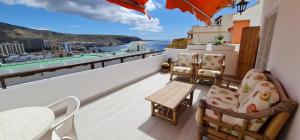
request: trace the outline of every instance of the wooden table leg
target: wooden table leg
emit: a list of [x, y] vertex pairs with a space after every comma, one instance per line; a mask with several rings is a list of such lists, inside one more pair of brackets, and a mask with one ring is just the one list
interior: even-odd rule
[[151, 116], [154, 116], [154, 104], [155, 103], [151, 102]]
[[173, 124], [176, 125], [177, 123], [177, 110], [173, 110]]
[[194, 90], [190, 93], [190, 106], [192, 106], [193, 102], [193, 98]]

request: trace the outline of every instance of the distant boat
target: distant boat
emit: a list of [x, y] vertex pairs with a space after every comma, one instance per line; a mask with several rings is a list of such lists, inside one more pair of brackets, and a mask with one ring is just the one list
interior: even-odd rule
[[150, 50], [147, 46], [147, 44], [143, 41], [133, 41], [126, 45], [128, 47], [124, 49], [121, 49], [121, 51], [125, 52], [129, 52], [144, 51], [150, 51]]

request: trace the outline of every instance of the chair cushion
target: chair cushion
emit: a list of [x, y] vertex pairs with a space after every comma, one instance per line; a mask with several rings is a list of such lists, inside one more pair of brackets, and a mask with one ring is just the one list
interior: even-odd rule
[[220, 70], [222, 67], [223, 60], [225, 59], [225, 56], [221, 54], [204, 54], [202, 57], [201, 67], [202, 69], [215, 70]]
[[217, 100], [218, 100], [227, 104], [231, 104], [237, 107], [239, 106], [238, 97], [238, 93], [236, 92], [234, 92], [230, 90], [226, 89], [213, 85], [210, 89], [207, 95], [205, 96], [208, 98], [213, 98]]
[[173, 71], [175, 72], [186, 73], [191, 73], [191, 68], [189, 67], [185, 67], [175, 66], [177, 67], [173, 67]]
[[[237, 112], [238, 110], [238, 109], [235, 105], [229, 104], [227, 104], [218, 100], [211, 98], [207, 98], [205, 99], [208, 104], [213, 105], [220, 108], [225, 109], [226, 109]], [[227, 115], [223, 115], [222, 120], [222, 122], [224, 122], [228, 124], [235, 125], [239, 125], [240, 127], [243, 125], [238, 124], [238, 119]], [[239, 136], [239, 133], [234, 130], [229, 129], [225, 128], [221, 128], [222, 131], [226, 133], [230, 134], [234, 136]], [[218, 118], [218, 114], [215, 112], [211, 110], [207, 109], [205, 113], [208, 116], [212, 118], [216, 119]], [[199, 107], [196, 113], [196, 121], [199, 122], [200, 122], [199, 120], [200, 112]], [[209, 122], [209, 126], [215, 128], [218, 126], [214, 123]], [[255, 139], [249, 136], [245, 136], [245, 140], [255, 140]]]
[[[213, 98], [208, 98], [206, 97], [202, 99], [206, 100], [207, 104], [208, 104], [224, 109], [234, 111], [236, 112], [238, 108], [238, 107], [232, 104], [220, 101], [220, 100]], [[227, 123], [232, 124], [235, 122], [235, 118], [232, 117], [227, 115], [223, 115], [222, 120], [222, 121]], [[216, 119], [218, 118], [218, 116], [217, 112], [214, 111], [209, 109], [206, 109], [206, 110], [205, 114], [210, 117]], [[198, 107], [198, 109], [196, 115], [196, 119], [198, 123], [199, 121], [200, 111]], [[214, 124], [212, 123], [208, 124], [211, 125], [213, 128]]]
[[237, 91], [239, 94], [239, 101], [240, 103], [243, 102], [244, 99], [249, 96], [250, 93], [252, 92], [258, 82], [259, 83], [261, 81], [266, 81], [267, 79], [267, 77], [260, 71], [255, 69], [251, 69], [253, 70], [248, 71], [244, 78], [243, 79], [241, 83], [240, 89], [239, 87]]
[[185, 67], [192, 67], [192, 63], [195, 62], [197, 62], [198, 58], [198, 54], [194, 53], [179, 53], [178, 56], [178, 63], [177, 61], [178, 66]]
[[221, 72], [219, 71], [213, 70], [209, 70], [201, 69], [199, 70], [198, 71], [198, 75], [203, 76], [215, 77], [216, 76], [221, 74]]
[[[267, 81], [261, 81], [256, 85], [254, 89], [249, 96], [249, 97], [242, 102], [239, 107], [238, 110], [239, 113], [246, 113], [262, 111], [268, 109], [272, 106], [278, 102], [279, 102], [280, 98], [277, 90], [273, 84], [271, 82]], [[263, 124], [266, 120], [268, 118], [262, 118], [260, 119], [254, 119], [250, 121], [251, 126], [250, 124], [249, 130], [254, 131], [258, 131]], [[241, 125], [242, 125], [243, 121], [242, 119], [237, 119], [236, 124]]]
[[[213, 85], [210, 89], [208, 93], [203, 99], [205, 99], [207, 103], [208, 104], [224, 109], [226, 109], [231, 110], [236, 112], [238, 108], [238, 97], [236, 92], [231, 91], [227, 89], [221, 88], [217, 86]], [[231, 124], [235, 122], [235, 118], [225, 115], [224, 115], [222, 119], [223, 121]], [[211, 110], [207, 109], [206, 111], [206, 115], [208, 115], [208, 116], [216, 119], [218, 118], [217, 113]], [[198, 109], [196, 116], [196, 120], [198, 121], [199, 117], [199, 111]]]
[[[238, 93], [225, 89], [216, 86], [212, 86], [208, 93], [204, 98], [208, 104], [224, 109], [228, 109], [235, 112], [244, 113], [248, 113], [262, 111], [270, 108], [275, 104], [279, 102], [280, 98], [277, 90], [275, 86], [269, 81], [261, 81], [256, 84], [254, 88], [249, 95], [243, 102], [239, 103], [238, 100]], [[250, 120], [250, 125], [248, 129], [251, 131], [257, 132], [268, 118], [254, 119]], [[227, 115], [223, 115], [222, 121], [232, 125], [237, 125], [241, 127], [243, 125], [244, 119], [235, 118]], [[216, 119], [218, 118], [218, 114], [212, 110], [207, 109], [205, 114], [210, 117]], [[239, 136], [239, 133], [233, 130], [228, 129], [224, 128], [221, 128], [222, 131], [231, 134], [235, 136]], [[196, 121], [199, 122], [200, 111], [198, 107], [196, 115]], [[249, 136], [245, 136], [245, 140], [255, 140], [255, 138]], [[217, 125], [210, 122], [208, 125], [215, 128]]]

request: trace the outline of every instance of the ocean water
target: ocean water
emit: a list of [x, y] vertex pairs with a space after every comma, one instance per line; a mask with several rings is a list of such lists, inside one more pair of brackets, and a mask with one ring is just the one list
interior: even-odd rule
[[[169, 45], [171, 41], [161, 40], [154, 40], [150, 41], [143, 41], [148, 45], [146, 46], [152, 50], [159, 51], [164, 49]], [[105, 47], [98, 47], [98, 49], [104, 52], [116, 52], [121, 50], [122, 49], [127, 48], [127, 45], [118, 45], [120, 46], [115, 46], [111, 47], [113, 46]]]

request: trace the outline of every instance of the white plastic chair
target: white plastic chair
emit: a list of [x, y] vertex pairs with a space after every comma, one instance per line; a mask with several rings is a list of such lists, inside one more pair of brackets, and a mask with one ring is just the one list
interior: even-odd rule
[[[80, 106], [80, 102], [79, 99], [73, 96], [69, 96], [71, 97], [67, 97], [60, 100], [47, 106], [49, 108], [55, 112], [56, 119], [58, 115], [59, 117], [59, 118], [55, 120], [55, 121], [50, 129], [50, 131], [46, 139], [51, 140], [78, 140], [76, 130], [74, 124], [74, 116], [75, 114], [78, 110]], [[63, 111], [65, 111], [65, 113], [61, 118], [60, 114]]]

